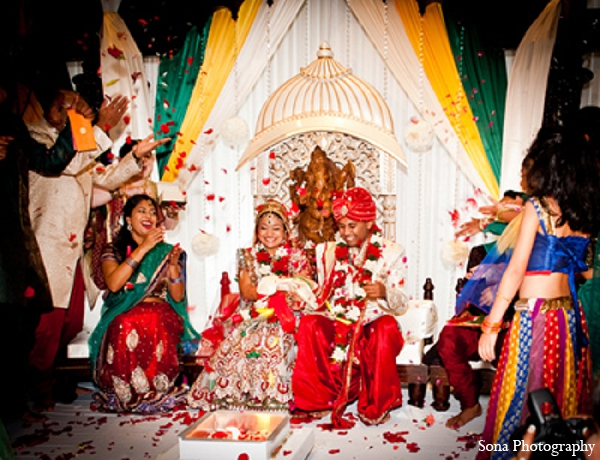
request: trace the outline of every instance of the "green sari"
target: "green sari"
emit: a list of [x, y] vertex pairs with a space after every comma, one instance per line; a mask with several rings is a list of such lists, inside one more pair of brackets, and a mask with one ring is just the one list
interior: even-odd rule
[[[124, 287], [117, 292], [110, 292], [102, 308], [100, 319], [89, 339], [90, 357], [90, 364], [92, 371], [94, 371], [102, 341], [108, 327], [117, 316], [126, 312], [141, 302], [157, 283], [158, 277], [168, 260], [168, 256], [173, 246], [166, 243], [159, 243], [147, 253]], [[167, 301], [178, 315], [183, 319], [184, 332], [181, 337], [180, 347], [187, 341], [199, 339], [200, 335], [191, 325], [187, 311], [187, 296], [177, 303], [167, 291]]]

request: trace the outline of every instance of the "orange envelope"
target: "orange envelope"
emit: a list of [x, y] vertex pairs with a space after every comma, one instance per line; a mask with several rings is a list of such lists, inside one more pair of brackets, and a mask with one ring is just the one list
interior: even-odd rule
[[86, 118], [72, 109], [67, 110], [70, 121], [74, 146], [77, 151], [89, 151], [98, 149], [95, 139], [91, 120]]

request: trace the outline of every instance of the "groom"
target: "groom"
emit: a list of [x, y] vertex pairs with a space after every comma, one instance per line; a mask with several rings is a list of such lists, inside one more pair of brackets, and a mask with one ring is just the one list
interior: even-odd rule
[[337, 428], [349, 428], [354, 424], [342, 417], [347, 405], [358, 398], [358, 416], [367, 426], [385, 422], [389, 417], [389, 412], [402, 404], [401, 383], [396, 370], [396, 359], [404, 343], [395, 315], [401, 314], [406, 310], [408, 299], [403, 289], [406, 270], [406, 259], [403, 246], [382, 238], [380, 229], [375, 225], [376, 205], [370, 193], [363, 188], [353, 187], [333, 200], [333, 213], [339, 230], [335, 242], [320, 243], [316, 249], [318, 278], [321, 290], [318, 301], [319, 307], [316, 312], [302, 318], [296, 336], [298, 352], [292, 380], [295, 408], [314, 417], [322, 417], [331, 410], [333, 426]]

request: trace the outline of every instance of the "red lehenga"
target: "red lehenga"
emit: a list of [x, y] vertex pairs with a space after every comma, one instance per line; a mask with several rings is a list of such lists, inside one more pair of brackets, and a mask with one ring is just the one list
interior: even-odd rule
[[[184, 402], [186, 386], [174, 386], [179, 373], [179, 354], [187, 343], [198, 337], [188, 320], [185, 300], [175, 303], [166, 290], [167, 258], [172, 246], [162, 242], [147, 254], [124, 288], [118, 292], [109, 294], [103, 307], [101, 318], [90, 339], [90, 355], [95, 382], [101, 391], [93, 395], [103, 411], [150, 413], [167, 411]], [[164, 301], [144, 301], [147, 296], [164, 298]]]

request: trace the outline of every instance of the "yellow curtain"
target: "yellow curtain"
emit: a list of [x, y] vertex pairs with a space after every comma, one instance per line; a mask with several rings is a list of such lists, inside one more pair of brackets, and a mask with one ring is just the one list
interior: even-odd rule
[[208, 117], [216, 102], [237, 58], [236, 49], [236, 26], [237, 28], [237, 51], [238, 55], [246, 39], [261, 4], [261, 0], [245, 0], [241, 5], [237, 21], [232, 20], [229, 8], [222, 8], [214, 13], [208, 37], [204, 59], [184, 118], [181, 125], [180, 134], [162, 177], [163, 181], [174, 181], [185, 162], [187, 156], [201, 132]]
[[421, 18], [416, 0], [395, 0], [395, 4], [409, 38], [418, 57], [421, 28], [423, 28], [423, 68], [448, 118], [474, 166], [494, 198], [498, 198], [499, 192], [499, 186], [489, 162], [457, 70], [447, 34], [440, 3], [430, 3], [427, 7], [423, 18]]

